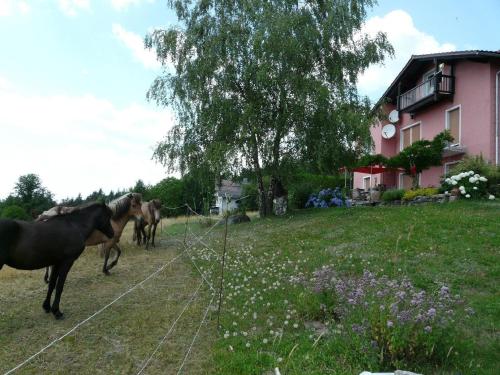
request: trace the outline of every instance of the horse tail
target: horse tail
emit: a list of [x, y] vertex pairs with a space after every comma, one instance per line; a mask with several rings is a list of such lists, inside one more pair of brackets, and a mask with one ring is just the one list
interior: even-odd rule
[[8, 256], [11, 249], [17, 241], [21, 228], [19, 224], [16, 221], [7, 219], [8, 220], [0, 220], [0, 270], [7, 261]]

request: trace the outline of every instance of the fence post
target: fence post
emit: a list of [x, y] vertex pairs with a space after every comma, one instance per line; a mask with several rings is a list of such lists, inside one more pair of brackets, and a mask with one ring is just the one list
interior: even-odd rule
[[220, 326], [220, 313], [222, 302], [223, 285], [224, 273], [225, 262], [226, 252], [227, 237], [228, 219], [229, 215], [227, 212], [225, 215], [225, 227], [224, 238], [223, 251], [223, 255], [221, 273], [220, 283], [219, 294], [219, 299], [217, 315], [217, 327], [219, 330]]
[[186, 216], [185, 229], [184, 238], [183, 242], [185, 246], [187, 245], [186, 242], [187, 237], [187, 233], [189, 217], [190, 213], [188, 205], [186, 203]]

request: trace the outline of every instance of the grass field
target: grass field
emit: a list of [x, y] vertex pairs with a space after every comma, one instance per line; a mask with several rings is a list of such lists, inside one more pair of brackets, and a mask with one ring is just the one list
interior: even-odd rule
[[[463, 326], [455, 326], [450, 347], [443, 348], [446, 354], [438, 364], [434, 361], [402, 364], [403, 368], [429, 374], [500, 374], [499, 343], [500, 301], [498, 284], [500, 273], [500, 204], [458, 202], [446, 205], [314, 210], [304, 210], [287, 217], [256, 221], [245, 225], [230, 227], [227, 265], [221, 336], [213, 349], [214, 367], [211, 374], [262, 374], [278, 366], [283, 374], [358, 374], [363, 370], [395, 370], [381, 367], [369, 353], [360, 353], [351, 331], [320, 311], [320, 300], [307, 289], [290, 283], [290, 277], [310, 276], [312, 271], [328, 263], [342, 274], [359, 275], [365, 270], [398, 279], [406, 276], [418, 287], [430, 292], [444, 284], [449, 286], [453, 294], [459, 294], [467, 306], [471, 306], [476, 312]], [[319, 321], [326, 325], [315, 330], [310, 327]], [[215, 248], [220, 248], [220, 242], [215, 242]], [[330, 334], [323, 334], [326, 326]]]
[[[452, 333], [456, 343], [450, 347], [443, 361], [406, 365], [407, 370], [418, 370], [426, 374], [500, 374], [499, 343], [500, 301], [499, 296], [500, 204], [459, 202], [453, 204], [399, 207], [376, 207], [349, 209], [303, 210], [286, 217], [261, 220], [229, 227], [224, 296], [221, 319], [222, 329], [217, 333], [215, 312], [210, 310], [208, 322], [203, 327], [184, 370], [184, 374], [264, 374], [279, 366], [282, 374], [358, 374], [363, 370], [394, 370], [380, 367], [370, 354], [356, 351], [353, 335], [320, 308], [321, 300], [307, 288], [290, 282], [291, 278], [309, 278], [313, 271], [328, 263], [345, 275], [359, 275], [365, 270], [395, 278], [407, 277], [419, 288], [430, 292], [445, 283], [476, 312]], [[42, 279], [43, 272], [0, 271], [0, 373], [8, 370], [93, 313], [181, 252], [185, 227], [182, 218], [164, 225], [161, 245], [149, 252], [129, 244], [123, 244], [124, 252], [111, 277], [100, 274], [102, 260], [95, 249], [89, 249], [70, 272], [61, 305], [67, 319], [59, 323], [41, 310], [45, 289]], [[39, 356], [18, 373], [137, 373], [179, 314], [202, 279], [188, 257], [184, 256], [153, 278]], [[203, 287], [199, 298], [189, 307], [144, 373], [176, 373], [210, 299], [208, 288]], [[201, 242], [195, 239], [209, 228], [191, 219], [186, 238], [191, 245], [190, 252], [201, 272], [217, 289], [224, 228], [216, 227]], [[127, 232], [122, 243], [131, 237]], [[310, 327], [322, 323], [321, 329]]]
[[[117, 266], [111, 270], [112, 276], [105, 276], [101, 273], [102, 261], [97, 248], [88, 248], [76, 263], [69, 274], [61, 302], [61, 309], [65, 315], [64, 321], [55, 321], [51, 314], [45, 314], [41, 307], [47, 289], [43, 281], [43, 270], [29, 272], [19, 271], [4, 267], [0, 273], [0, 373], [7, 371], [33, 354], [83, 320], [144, 279], [179, 253], [182, 247], [172, 236], [162, 239], [154, 250], [148, 251], [130, 244], [131, 233], [128, 227], [121, 240], [123, 253]], [[136, 374], [174, 322], [200, 282], [187, 259], [181, 257], [152, 278], [36, 358], [17, 372], [23, 374], [66, 374], [71, 372], [76, 374]], [[200, 321], [208, 301], [207, 289], [202, 287], [200, 292], [178, 322], [160, 350], [145, 370], [144, 374], [176, 373]], [[204, 374], [210, 359], [209, 355], [214, 329], [210, 324], [201, 330], [200, 337], [187, 361], [184, 374]], [[168, 219], [164, 224], [163, 230], [174, 222]]]

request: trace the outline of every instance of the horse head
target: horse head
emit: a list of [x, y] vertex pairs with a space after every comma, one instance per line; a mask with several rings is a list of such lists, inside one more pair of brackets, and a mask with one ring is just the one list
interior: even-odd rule
[[153, 199], [152, 202], [154, 209], [154, 218], [157, 223], [161, 220], [161, 201], [158, 199]]
[[137, 218], [139, 218], [143, 216], [141, 207], [142, 205], [142, 198], [141, 194], [137, 193], [129, 193], [127, 197], [130, 199], [129, 216], [134, 216]]

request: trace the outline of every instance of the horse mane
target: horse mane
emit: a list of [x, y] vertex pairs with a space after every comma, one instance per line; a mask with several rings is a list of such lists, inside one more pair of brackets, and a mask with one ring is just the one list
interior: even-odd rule
[[160, 209], [161, 207], [161, 203], [160, 199], [153, 199], [151, 202], [156, 209]]
[[112, 219], [118, 220], [124, 217], [129, 211], [132, 201], [139, 203], [141, 202], [141, 195], [138, 193], [128, 193], [114, 200], [108, 204], [113, 213]]
[[69, 206], [57, 205], [45, 211], [41, 214], [35, 219], [36, 222], [41, 221], [46, 221], [63, 216], [70, 215], [87, 208], [92, 208], [90, 207], [101, 205], [101, 203], [97, 202], [89, 202], [76, 206]]

